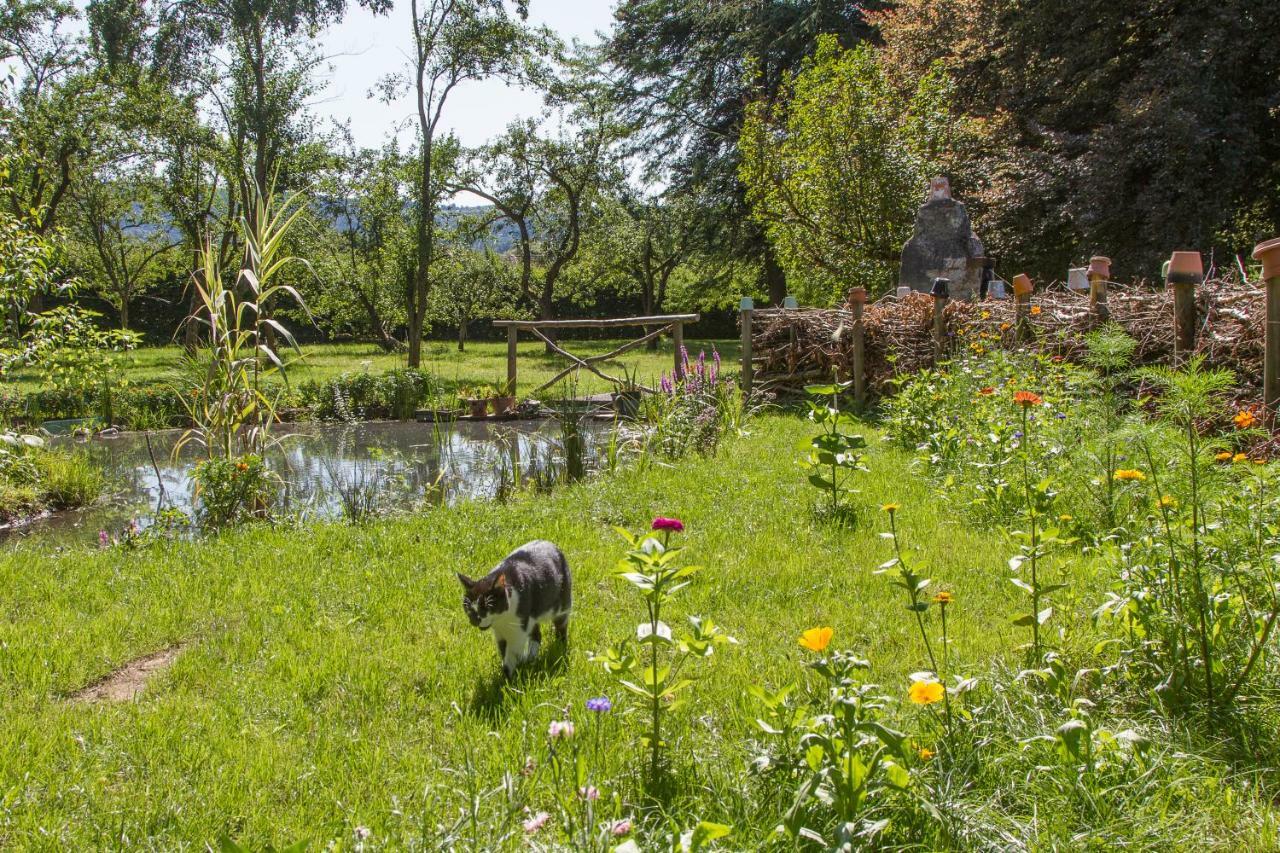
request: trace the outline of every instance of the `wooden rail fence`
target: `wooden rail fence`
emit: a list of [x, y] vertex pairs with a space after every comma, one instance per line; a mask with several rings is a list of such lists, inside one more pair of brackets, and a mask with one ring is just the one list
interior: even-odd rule
[[[535, 394], [553, 385], [575, 370], [585, 369], [615, 385], [623, 385], [625, 381], [600, 370], [596, 365], [614, 358], [659, 337], [664, 333], [670, 333], [674, 349], [674, 375], [678, 377], [683, 373], [682, 345], [684, 324], [699, 322], [700, 314], [689, 314], [649, 316], [626, 318], [554, 320], [493, 320], [494, 327], [507, 328], [507, 384], [511, 394], [515, 393], [518, 371], [518, 337], [521, 330], [530, 332], [558, 354], [568, 359], [572, 363], [534, 390]], [[646, 334], [606, 353], [583, 358], [571, 353], [546, 334], [544, 330], [584, 328], [603, 329], [641, 326], [647, 330]], [[641, 385], [641, 390], [654, 391]]]

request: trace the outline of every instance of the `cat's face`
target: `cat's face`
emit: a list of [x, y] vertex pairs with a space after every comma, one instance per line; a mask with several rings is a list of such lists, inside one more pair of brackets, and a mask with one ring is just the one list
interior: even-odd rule
[[464, 588], [463, 603], [464, 611], [472, 625], [483, 630], [488, 629], [499, 615], [506, 612], [509, 606], [509, 591], [504, 575], [498, 575], [496, 580], [491, 581], [485, 578], [475, 581], [460, 573], [457, 577]]

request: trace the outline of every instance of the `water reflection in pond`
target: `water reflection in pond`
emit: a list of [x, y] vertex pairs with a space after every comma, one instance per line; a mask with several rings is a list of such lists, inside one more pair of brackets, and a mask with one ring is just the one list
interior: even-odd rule
[[[563, 478], [566, 468], [577, 468], [566, 459], [564, 435], [557, 421], [517, 421], [502, 423], [461, 422], [445, 425], [393, 422], [288, 425], [276, 429], [277, 444], [266, 454], [271, 468], [283, 478], [277, 512], [305, 519], [354, 518], [470, 498], [491, 499], [518, 484], [547, 485]], [[191, 469], [201, 455], [199, 448], [186, 447], [176, 460], [171, 456], [179, 431], [163, 431], [147, 434], [127, 433], [115, 438], [96, 438], [80, 445], [107, 473], [112, 492], [109, 498], [88, 509], [58, 514], [9, 534], [7, 543], [26, 540], [67, 544], [96, 542], [99, 529], [118, 533], [134, 521], [143, 531], [154, 523], [158, 508], [175, 509], [194, 516]], [[582, 455], [587, 471], [597, 467], [605, 451], [612, 424], [585, 420], [581, 426]]]

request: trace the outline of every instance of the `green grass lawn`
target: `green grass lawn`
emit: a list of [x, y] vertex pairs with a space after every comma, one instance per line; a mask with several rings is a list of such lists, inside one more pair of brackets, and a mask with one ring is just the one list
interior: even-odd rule
[[[549, 721], [570, 713], [592, 753], [591, 778], [629, 814], [640, 795], [641, 752], [626, 700], [587, 654], [629, 636], [643, 616], [633, 591], [610, 574], [624, 548], [611, 525], [641, 528], [658, 514], [683, 518], [688, 558], [704, 567], [669, 618], [702, 613], [728, 629], [741, 643], [714, 658], [673, 719], [671, 745], [679, 787], [668, 813], [733, 824], [732, 850], [758, 848], [788, 803], [765, 801], [744, 782], [759, 706], [746, 692], [750, 684], [782, 685], [802, 678], [797, 634], [814, 625], [833, 625], [837, 645], [867, 655], [887, 693], [904, 696], [908, 674], [927, 665], [899, 590], [872, 571], [889, 556], [879, 503], [900, 502], [902, 529], [934, 583], [956, 592], [950, 616], [953, 670], [983, 673], [996, 661], [1013, 661], [1026, 633], [1009, 625], [1019, 598], [1007, 579], [1008, 545], [999, 535], [969, 526], [910, 466], [908, 457], [874, 440], [860, 502], [862, 522], [851, 531], [816, 521], [794, 447], [810, 427], [791, 415], [756, 419], [749, 437], [730, 439], [718, 457], [637, 469], [506, 504], [468, 504], [360, 526], [255, 527], [187, 543], [77, 553], [0, 553], [0, 847], [198, 849], [226, 834], [252, 849], [298, 841], [351, 843], [356, 826], [368, 827], [375, 847], [433, 849], [524, 849], [520, 807], [545, 808], [552, 793], [544, 774], [520, 774], [529, 756], [541, 756]], [[537, 536], [561, 544], [575, 574], [575, 611], [568, 653], [557, 659], [553, 647], [509, 688], [502, 687], [493, 639], [467, 625], [454, 572], [483, 573], [515, 546]], [[1223, 849], [1256, 842], [1263, 831], [1244, 802], [1210, 785], [1186, 793], [1172, 818], [1167, 799], [1157, 796], [1150, 813], [1093, 817], [1120, 839], [1161, 827], [1148, 843], [1193, 838]], [[68, 701], [67, 695], [133, 658], [179, 643], [182, 655], [133, 702], [89, 706]], [[1029, 847], [1072, 847], [1073, 817], [1043, 813], [1019, 798], [1027, 781], [992, 766], [1005, 807], [1026, 813]], [[1085, 632], [1097, 587], [1084, 560], [1059, 600], [1064, 625]], [[618, 706], [593, 729], [582, 703], [606, 693]]]
[[[456, 343], [431, 341], [424, 344], [422, 369], [434, 374], [451, 387], [504, 384], [507, 377], [506, 342], [475, 342], [467, 344], [466, 353], [457, 353]], [[406, 353], [387, 353], [373, 344], [329, 344], [303, 346], [302, 361], [289, 371], [291, 382], [321, 381], [346, 372], [380, 372], [406, 366]], [[655, 387], [662, 372], [673, 370], [674, 356], [670, 340], [663, 339], [655, 352], [641, 347], [623, 354], [620, 358], [596, 365], [604, 372], [622, 380], [624, 369], [635, 373], [641, 382]], [[558, 354], [547, 354], [541, 341], [522, 339], [519, 345], [518, 394], [526, 397], [570, 363]], [[125, 355], [129, 381], [139, 384], [162, 381], [180, 361], [182, 352], [178, 347], [148, 347]], [[710, 359], [713, 348], [719, 351], [729, 372], [737, 372], [741, 346], [737, 340], [686, 340], [686, 348], [694, 359], [704, 350]], [[621, 340], [566, 340], [560, 344], [570, 352], [583, 357], [608, 353], [625, 341]], [[578, 393], [595, 393], [613, 389], [608, 382], [584, 370], [576, 372]], [[29, 371], [14, 374], [16, 386], [32, 391], [39, 387], [39, 376]]]

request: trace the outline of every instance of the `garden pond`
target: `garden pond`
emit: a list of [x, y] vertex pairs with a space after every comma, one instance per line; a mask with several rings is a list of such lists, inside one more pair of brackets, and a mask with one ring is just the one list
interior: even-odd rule
[[[583, 420], [575, 431], [553, 419], [485, 423], [460, 421], [446, 424], [404, 422], [284, 424], [275, 430], [265, 461], [281, 479], [275, 515], [305, 520], [356, 519], [460, 500], [498, 498], [518, 487], [542, 488], [603, 466], [614, 446], [612, 422]], [[56, 513], [0, 534], [2, 547], [25, 541], [58, 545], [95, 544], [104, 530], [111, 537], [141, 533], [184, 516], [196, 517], [191, 471], [203, 454], [200, 447], [188, 444], [174, 457], [181, 430], [128, 433], [82, 440], [60, 437], [53, 444], [81, 450], [107, 473], [107, 495], [90, 507]]]

